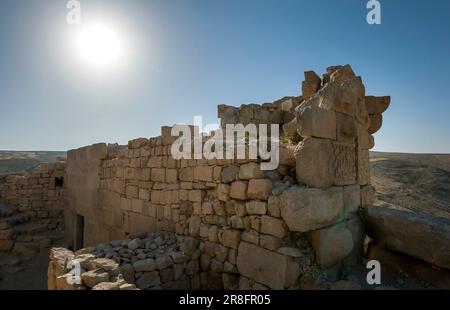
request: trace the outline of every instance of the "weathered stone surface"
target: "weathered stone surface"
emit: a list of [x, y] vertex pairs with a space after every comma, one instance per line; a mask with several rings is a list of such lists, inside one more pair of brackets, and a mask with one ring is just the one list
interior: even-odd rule
[[348, 144], [333, 142], [334, 164], [334, 185], [349, 185], [357, 183], [357, 172], [356, 151], [356, 147], [352, 144]]
[[145, 289], [156, 286], [160, 285], [160, 279], [159, 274], [156, 270], [152, 272], [145, 272], [138, 278], [136, 282], [136, 286], [141, 289]]
[[272, 190], [272, 182], [268, 179], [251, 179], [248, 183], [247, 195], [248, 199], [267, 200], [268, 197]]
[[230, 197], [236, 199], [242, 200], [246, 200], [247, 198], [247, 188], [248, 182], [246, 181], [236, 181], [231, 184], [230, 193]]
[[355, 212], [357, 211], [361, 204], [361, 194], [360, 187], [357, 183], [356, 185], [344, 186], [343, 190], [344, 206], [345, 212], [346, 214], [350, 213]]
[[227, 229], [223, 231], [222, 236], [222, 243], [224, 246], [232, 248], [237, 249], [240, 241], [240, 231], [238, 230]]
[[251, 163], [244, 164], [240, 166], [239, 173], [239, 179], [244, 180], [246, 180], [258, 178], [262, 178], [264, 175], [263, 171], [260, 169], [260, 165], [259, 164], [254, 162], [249, 162]]
[[0, 252], [7, 252], [11, 251], [14, 245], [14, 241], [10, 240], [0, 240]]
[[300, 249], [291, 247], [282, 247], [277, 250], [277, 252], [279, 252], [281, 254], [297, 258], [300, 257], [304, 256]]
[[239, 172], [239, 168], [236, 166], [227, 166], [223, 168], [222, 173], [222, 182], [225, 183], [229, 183], [237, 180]]
[[367, 226], [368, 234], [380, 244], [391, 250], [403, 253], [425, 261], [431, 264], [448, 269], [450, 269], [450, 221], [444, 218], [422, 213], [397, 210], [384, 207], [372, 206], [367, 206], [365, 216]]
[[275, 218], [268, 216], [262, 216], [261, 219], [261, 231], [262, 233], [271, 235], [275, 236], [279, 238], [283, 238], [287, 235], [287, 230], [283, 220]]
[[306, 100], [312, 96], [320, 89], [321, 83], [321, 78], [313, 71], [307, 71], [304, 73], [305, 79], [306, 80], [302, 82], [302, 95], [304, 100]]
[[335, 224], [337, 225], [318, 230], [312, 231], [308, 233], [312, 246], [314, 250], [317, 263], [323, 268], [331, 267], [339, 262], [347, 256], [353, 250], [353, 241], [351, 232], [342, 224]]
[[372, 134], [376, 132], [381, 128], [382, 124], [382, 114], [371, 114], [370, 117], [370, 125], [368, 129], [368, 131], [371, 135]]
[[330, 79], [333, 83], [334, 82], [338, 84], [341, 84], [346, 81], [355, 77], [355, 75], [350, 65], [345, 65], [339, 68], [331, 74]]
[[327, 140], [312, 138], [307, 138], [298, 145], [295, 151], [297, 162], [296, 169], [297, 175], [297, 179], [299, 183], [314, 187], [325, 188], [330, 187], [334, 182], [333, 149], [331, 141]]
[[246, 205], [246, 209], [248, 214], [253, 214], [262, 215], [267, 213], [267, 203], [262, 201], [249, 201], [244, 205]]
[[92, 288], [98, 284], [102, 282], [107, 282], [109, 281], [109, 277], [108, 273], [105, 272], [97, 269], [98, 270], [92, 270], [85, 272], [81, 274], [81, 278], [84, 284], [89, 287]]
[[357, 149], [357, 163], [358, 183], [361, 185], [365, 185], [370, 183], [370, 166], [369, 151], [367, 150], [361, 149]]
[[297, 130], [300, 136], [305, 137], [313, 137], [331, 139], [336, 140], [336, 112], [324, 109], [317, 106], [314, 99], [312, 99], [304, 102], [299, 106], [296, 109]]
[[137, 238], [132, 240], [128, 243], [128, 248], [132, 250], [135, 250], [141, 246], [141, 239]]
[[137, 272], [152, 271], [156, 269], [156, 265], [155, 260], [151, 258], [146, 258], [148, 259], [140, 260], [139, 260], [133, 263], [133, 267], [136, 273]]
[[170, 267], [174, 263], [172, 259], [168, 256], [161, 256], [155, 260], [156, 267], [159, 271], [160, 270]]
[[365, 103], [367, 110], [368, 114], [380, 114], [384, 112], [389, 107], [390, 101], [391, 100], [390, 96], [377, 97], [375, 96], [366, 96], [365, 99]]
[[279, 148], [279, 161], [280, 165], [291, 166], [289, 167], [294, 167], [296, 163], [295, 154], [294, 156], [295, 146], [291, 145], [280, 143]]
[[270, 196], [268, 200], [268, 214], [273, 217], [279, 217], [281, 216], [280, 205], [280, 200], [278, 196]]
[[336, 113], [337, 139], [338, 142], [353, 144], [355, 144], [357, 136], [357, 131], [356, 122], [353, 116], [351, 116], [341, 113]]
[[281, 247], [282, 243], [282, 239], [278, 238], [274, 236], [270, 235], [261, 234], [260, 237], [260, 241], [259, 245], [262, 247], [272, 251], [276, 251], [277, 249]]
[[324, 190], [313, 188], [305, 188], [295, 185], [286, 190], [280, 197], [280, 203], [281, 215], [288, 226], [290, 231], [294, 231], [305, 232], [322, 228], [330, 225], [338, 221], [341, 217], [343, 213], [343, 191], [342, 187], [334, 187]]
[[270, 251], [246, 242], [241, 242], [239, 246], [237, 261], [237, 266], [238, 270], [241, 274], [258, 282], [266, 285], [273, 289], [281, 289], [285, 288], [288, 259], [286, 256]]

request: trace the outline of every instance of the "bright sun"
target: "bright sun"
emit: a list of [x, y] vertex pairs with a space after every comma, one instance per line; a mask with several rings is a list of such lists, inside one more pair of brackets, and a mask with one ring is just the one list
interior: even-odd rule
[[77, 47], [84, 60], [93, 65], [100, 66], [109, 65], [117, 61], [121, 53], [121, 46], [118, 36], [111, 29], [97, 23], [96, 25], [83, 28], [78, 36]]

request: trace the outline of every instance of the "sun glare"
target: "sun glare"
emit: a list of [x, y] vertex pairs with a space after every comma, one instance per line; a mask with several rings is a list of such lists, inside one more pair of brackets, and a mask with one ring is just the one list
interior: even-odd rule
[[121, 53], [121, 45], [118, 36], [111, 29], [100, 24], [96, 24], [96, 25], [83, 28], [79, 34], [77, 44], [78, 49], [83, 59], [93, 65], [100, 66], [109, 65], [117, 61]]

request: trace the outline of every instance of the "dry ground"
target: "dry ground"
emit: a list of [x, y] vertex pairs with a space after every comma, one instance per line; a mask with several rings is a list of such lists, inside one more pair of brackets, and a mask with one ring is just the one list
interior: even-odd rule
[[376, 191], [377, 204], [381, 205], [385, 204], [407, 209], [413, 211], [430, 213], [434, 215], [443, 217], [450, 218], [450, 155], [446, 154], [419, 154], [389, 153], [371, 152], [371, 176], [372, 184]]

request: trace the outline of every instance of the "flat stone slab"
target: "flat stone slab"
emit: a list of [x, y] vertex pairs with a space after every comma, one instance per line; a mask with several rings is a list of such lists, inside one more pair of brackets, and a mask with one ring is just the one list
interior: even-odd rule
[[403, 253], [443, 268], [450, 269], [450, 220], [423, 213], [404, 211], [384, 207], [372, 206], [367, 206], [365, 215], [368, 233], [378, 243], [391, 250]]

